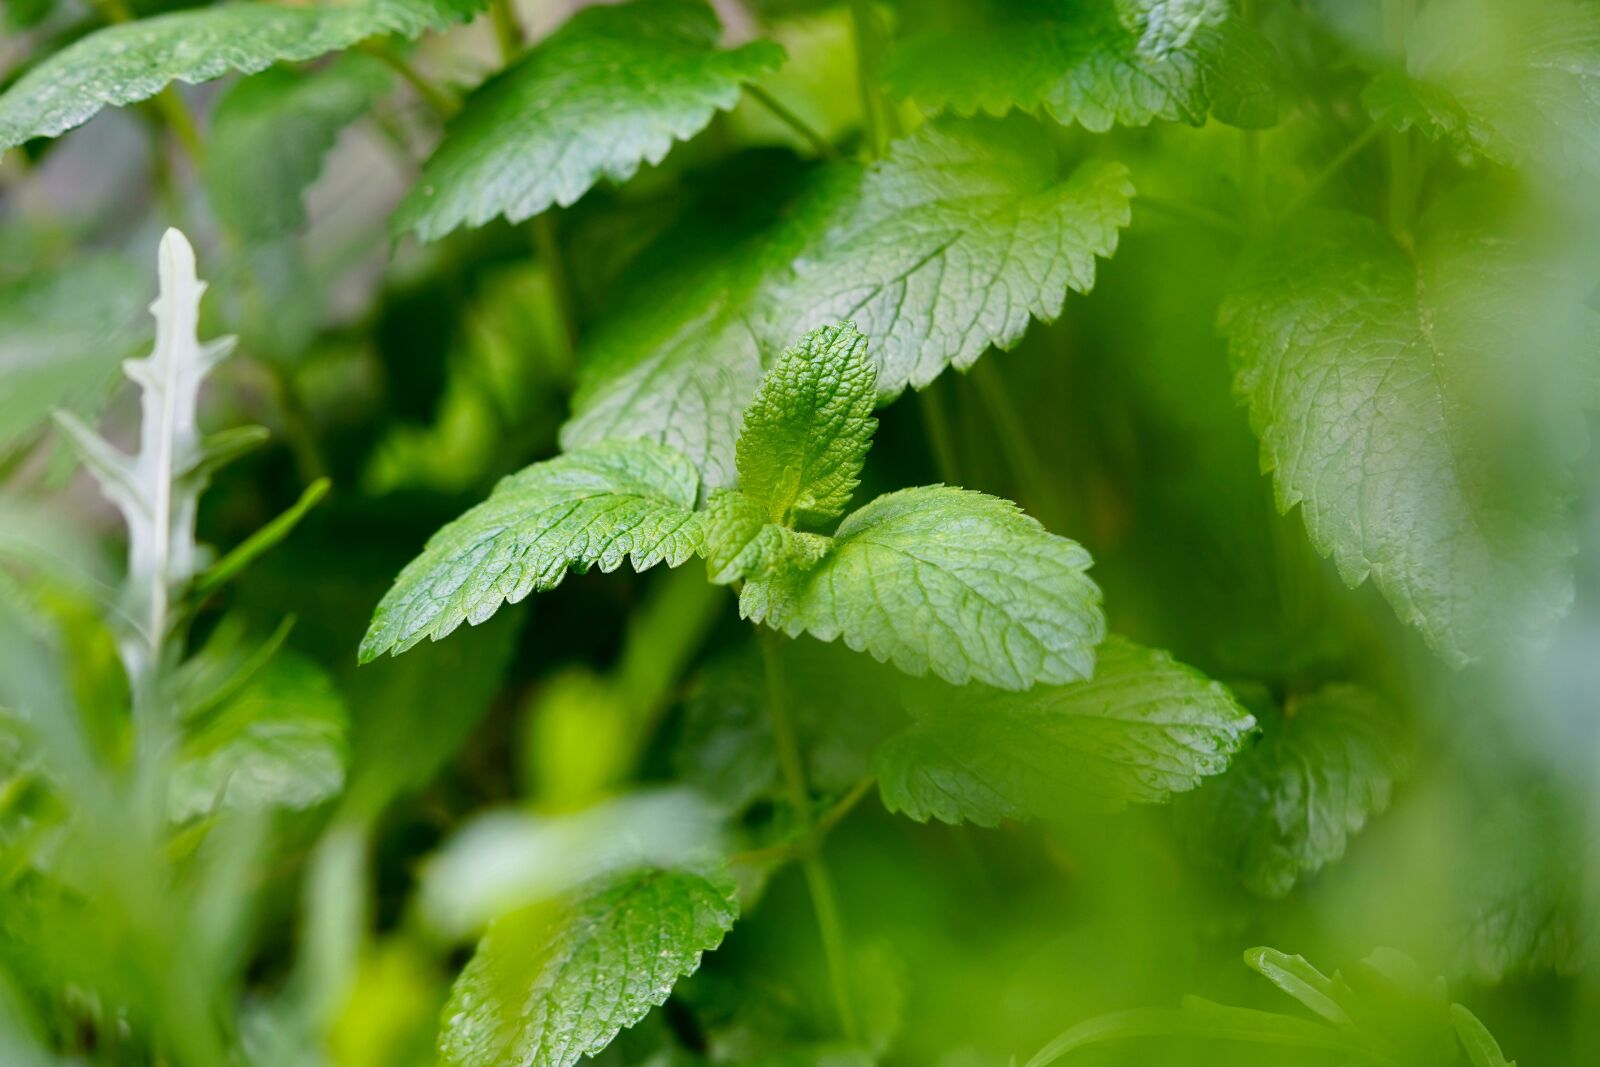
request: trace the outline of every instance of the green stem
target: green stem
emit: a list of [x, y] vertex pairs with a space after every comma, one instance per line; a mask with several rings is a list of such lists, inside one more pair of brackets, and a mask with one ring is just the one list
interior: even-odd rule
[[[1239, 182], [1245, 232], [1251, 234], [1255, 233], [1264, 214], [1264, 192], [1261, 169], [1261, 135], [1259, 130], [1245, 129], [1240, 131], [1239, 168], [1240, 173]], [[1256, 17], [1256, 0], [1240, 0], [1240, 18], [1247, 25], [1253, 25]]]
[[1055, 485], [1028, 436], [1027, 430], [1012, 401], [1000, 371], [987, 359], [980, 359], [973, 369], [972, 376], [980, 397], [989, 411], [991, 423], [999, 432], [999, 442], [1010, 464], [1017, 473], [1024, 495], [1050, 526], [1066, 521], [1065, 509]]
[[853, 1042], [858, 1032], [849, 986], [844, 933], [835, 890], [820, 851], [820, 837], [811, 810], [811, 801], [796, 731], [787, 700], [780, 642], [785, 639], [777, 632], [763, 629], [760, 636], [767, 684], [768, 707], [780, 769], [804, 846], [801, 862], [816, 916], [830, 981], [844, 1036]]
[[1282, 217], [1287, 219], [1302, 209], [1336, 176], [1357, 156], [1376, 139], [1382, 131], [1378, 123], [1374, 123], [1348, 144], [1314, 176], [1303, 191], [1287, 206]]
[[755, 84], [746, 84], [745, 92], [811, 145], [821, 158], [831, 160], [837, 158], [837, 153], [832, 144], [794, 112], [780, 102], [765, 90]]
[[461, 105], [458, 97], [422, 74], [404, 57], [379, 41], [367, 41], [357, 47], [371, 55], [387, 66], [416, 91], [418, 95], [441, 120], [449, 120], [459, 111]]
[[[1391, 232], [1399, 241], [1409, 244], [1414, 200], [1414, 182], [1412, 162], [1412, 143], [1409, 131], [1391, 131], [1386, 140], [1389, 169], [1388, 200], [1388, 219]], [[1404, 61], [1406, 37], [1412, 20], [1414, 0], [1384, 0], [1383, 10], [1386, 42], [1398, 63]]]
[[[817, 819], [816, 830], [819, 839], [824, 839], [859, 803], [871, 790], [876, 783], [876, 777], [869, 774], [863, 778], [832, 806]], [[802, 858], [805, 851], [805, 842], [790, 842], [733, 853], [728, 856], [728, 863], [736, 865], [759, 865], [785, 862]]]
[[936, 379], [916, 393], [927, 436], [932, 450], [938, 476], [946, 485], [957, 486], [961, 484], [960, 471], [950, 419]]
[[496, 38], [504, 65], [509, 66], [521, 53], [525, 40], [524, 34], [510, 0], [491, 0], [489, 10]]
[[864, 134], [869, 156], [876, 158], [882, 155], [886, 146], [886, 140], [883, 101], [878, 89], [879, 47], [875, 16], [871, 8], [871, 0], [852, 0], [851, 10], [857, 65], [857, 75]]
[[577, 339], [577, 332], [573, 292], [557, 232], [555, 213], [553, 208], [534, 217], [529, 224], [536, 253], [548, 278], [566, 345], [562, 362], [563, 370], [569, 374], [575, 371]]
[[1235, 238], [1241, 234], [1241, 228], [1239, 222], [1209, 208], [1139, 192], [1135, 202], [1139, 205], [1155, 209], [1182, 220], [1198, 224]]

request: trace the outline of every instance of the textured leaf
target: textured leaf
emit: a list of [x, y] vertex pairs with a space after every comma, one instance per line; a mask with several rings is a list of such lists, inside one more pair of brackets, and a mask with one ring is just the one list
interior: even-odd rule
[[1560, 438], [1574, 417], [1575, 390], [1549, 381], [1551, 368], [1571, 368], [1574, 343], [1594, 351], [1592, 317], [1574, 286], [1515, 254], [1514, 246], [1463, 224], [1440, 225], [1410, 254], [1367, 219], [1327, 214], [1296, 226], [1250, 265], [1220, 315], [1238, 369], [1236, 381], [1262, 445], [1263, 468], [1273, 471], [1281, 510], [1300, 505], [1312, 542], [1320, 553], [1333, 556], [1349, 585], [1371, 579], [1400, 615], [1452, 664], [1467, 663], [1511, 637], [1539, 633], [1572, 598], [1562, 526], [1564, 495]]
[[[1031, 122], [1016, 119], [933, 122], [892, 146], [886, 159], [863, 170], [842, 166], [824, 174], [782, 221], [696, 270], [667, 264], [641, 297], [626, 304], [591, 351], [563, 440], [568, 446], [621, 435], [660, 439], [695, 459], [713, 488], [732, 483], [739, 416], [783, 347], [817, 325], [852, 320], [870, 340], [880, 395], [930, 383], [947, 365], [969, 366], [992, 345], [1010, 347], [1020, 340], [1032, 317], [1050, 320], [1060, 313], [1068, 288], [1085, 293], [1094, 283], [1096, 256], [1109, 256], [1130, 216], [1131, 187], [1124, 167], [1106, 162], [1087, 162], [1062, 182], [1047, 138]], [[686, 293], [682, 277], [695, 279]]]
[[1276, 120], [1275, 63], [1269, 43], [1236, 18], [1219, 22], [1199, 14], [1193, 0], [1120, 4], [1115, 0], [1048, 0], [1002, 6], [1005, 14], [984, 18], [972, 27], [914, 37], [897, 49], [886, 74], [891, 90], [933, 112], [949, 110], [969, 116], [982, 110], [998, 116], [1012, 109], [1047, 112], [1058, 121], [1101, 133], [1115, 125], [1145, 125], [1158, 118], [1201, 125], [1209, 114], [1237, 126], [1268, 126]]
[[1447, 0], [1426, 5], [1415, 18], [1406, 40], [1405, 69], [1380, 72], [1364, 93], [1365, 104], [1376, 119], [1400, 130], [1416, 128], [1430, 138], [1445, 141], [1464, 153], [1512, 165], [1538, 161], [1559, 170], [1593, 173], [1600, 168], [1600, 12], [1591, 5], [1555, 0], [1513, 4], [1474, 0]]
[[1477, 981], [1490, 986], [1514, 978], [1579, 974], [1600, 958], [1600, 907], [1586, 887], [1585, 864], [1587, 833], [1583, 820], [1569, 811], [1557, 793], [1538, 789], [1508, 798], [1481, 820], [1465, 857], [1470, 866], [1460, 882], [1460, 914], [1453, 939], [1457, 968]]
[[169, 811], [173, 820], [187, 820], [222, 809], [308, 808], [336, 796], [343, 786], [348, 757], [346, 709], [330, 678], [313, 661], [292, 653], [282, 653], [225, 703], [189, 729], [173, 771], [169, 795]]
[[1094, 666], [1094, 648], [1105, 635], [1099, 589], [1087, 575], [1089, 555], [1076, 543], [1051, 534], [1010, 502], [964, 490], [937, 486], [906, 490], [881, 497], [846, 518], [825, 555], [812, 567], [746, 583], [740, 596], [741, 614], [795, 636], [804, 631], [826, 642], [842, 638], [847, 645], [919, 677], [931, 670], [954, 685], [974, 681], [1017, 691], [1039, 683], [1061, 684], [1090, 676]]
[[165, 14], [104, 28], [76, 42], [30, 69], [0, 99], [0, 150], [36, 137], [54, 137], [91, 119], [102, 107], [124, 105], [151, 98], [174, 80], [196, 85], [231, 72], [256, 73], [276, 62], [306, 60], [348, 47], [368, 37], [391, 34], [414, 37], [428, 29], [441, 29], [472, 14], [478, 5], [472, 0], [357, 0], [347, 3], [307, 5], [237, 2]]
[[629, 4], [589, 6], [470, 97], [394, 218], [396, 229], [414, 229], [424, 241], [436, 239], [463, 225], [481, 225], [499, 215], [517, 223], [553, 206], [572, 204], [600, 179], [626, 180], [644, 163], [660, 163], [675, 142], [697, 135], [718, 111], [731, 109], [738, 101], [742, 84], [779, 66], [783, 50], [765, 41], [726, 51], [718, 50], [719, 24], [705, 0], [636, 0]]
[[851, 323], [817, 328], [777, 361], [745, 412], [736, 452], [741, 491], [764, 505], [773, 523], [824, 522], [842, 515], [857, 485], [876, 425], [871, 415], [876, 399], [876, 369], [868, 358], [868, 341]]
[[40, 426], [57, 406], [89, 414], [108, 391], [121, 359], [133, 354], [145, 329], [146, 280], [139, 270], [118, 255], [84, 255], [55, 273], [44, 273], [0, 287], [0, 450]]
[[676, 980], [697, 970], [703, 952], [715, 949], [738, 916], [733, 885], [685, 871], [648, 870], [600, 881], [555, 913], [536, 910], [506, 916], [492, 925], [451, 992], [440, 1039], [440, 1061], [450, 1067], [498, 1067], [511, 1062], [529, 1067], [569, 1067], [583, 1057], [599, 1054], [621, 1030], [634, 1024], [667, 999]]
[[919, 724], [882, 746], [875, 761], [885, 807], [920, 821], [970, 822], [993, 827], [1003, 820], [1054, 816], [1076, 809], [1118, 810], [1130, 803], [1160, 803], [1223, 770], [1255, 722], [1224, 687], [1166, 655], [1111, 636], [1099, 646], [1093, 679], [1014, 693], [971, 687], [955, 690], [934, 681], [908, 687], [907, 706]]
[[1159, 56], [1187, 46], [1200, 31], [1225, 24], [1233, 13], [1233, 0], [1118, 0], [1118, 5], [1124, 24], [1140, 33], [1139, 48], [1144, 55]]
[[690, 462], [669, 449], [646, 442], [610, 442], [536, 464], [502, 480], [488, 499], [436, 533], [418, 558], [406, 567], [379, 605], [360, 651], [363, 661], [410, 648], [424, 638], [440, 639], [465, 622], [482, 623], [505, 602], [518, 603], [530, 593], [556, 587], [571, 567], [612, 572], [628, 558], [639, 572], [664, 561], [670, 566], [680, 565], [700, 548], [700, 517], [694, 512], [698, 480]]
[[317, 176], [340, 131], [364, 113], [374, 99], [389, 87], [391, 79], [377, 60], [361, 55], [350, 55], [321, 70], [303, 73], [279, 66], [240, 81], [221, 96], [212, 115], [205, 174], [209, 198], [220, 219], [235, 233], [257, 241], [298, 230], [307, 221], [301, 197]]
[[1304, 699], [1279, 721], [1265, 722], [1265, 735], [1257, 745], [1239, 755], [1225, 775], [1179, 803], [1196, 853], [1231, 869], [1251, 891], [1273, 898], [1285, 896], [1301, 876], [1343, 856], [1347, 839], [1388, 806], [1393, 784], [1405, 769], [1407, 740], [1394, 714], [1375, 695], [1354, 685], [1327, 686]]
[[780, 336], [792, 337], [822, 322], [850, 320], [870, 339], [878, 366], [877, 389], [886, 396], [927, 385], [949, 365], [966, 369], [992, 345], [1008, 349], [1020, 341], [1032, 317], [1048, 321], [1059, 315], [1068, 289], [1084, 293], [1094, 286], [1096, 257], [1110, 257], [1129, 215], [1133, 189], [1125, 167], [1104, 161], [1084, 162], [1063, 182], [1049, 141], [1033, 123], [1017, 119], [955, 121], [927, 126], [895, 145], [886, 159], [867, 170], [854, 197], [842, 204], [823, 237], [794, 260], [794, 279], [778, 288], [775, 307]]
[[704, 517], [704, 554], [707, 561], [709, 580], [716, 584], [728, 584], [749, 579], [766, 579], [796, 568], [810, 568], [827, 550], [829, 539], [818, 535], [803, 533], [769, 521], [768, 512], [762, 503], [740, 491], [724, 490], [713, 495]]

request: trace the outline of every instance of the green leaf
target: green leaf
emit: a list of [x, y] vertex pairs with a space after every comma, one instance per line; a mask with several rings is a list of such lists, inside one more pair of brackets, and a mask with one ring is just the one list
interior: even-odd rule
[[1233, 0], [1118, 0], [1118, 8], [1124, 24], [1140, 33], [1139, 46], [1141, 53], [1151, 56], [1162, 56], [1187, 46], [1200, 31], [1224, 25], [1233, 14]]
[[1269, 947], [1258, 947], [1245, 952], [1245, 960], [1248, 965], [1314, 1013], [1337, 1026], [1348, 1027], [1353, 1023], [1346, 1006], [1352, 999], [1352, 994], [1341, 978], [1329, 978], [1302, 957], [1281, 952]]
[[428, 29], [441, 29], [471, 15], [479, 5], [473, 0], [357, 0], [353, 2], [298, 5], [238, 2], [170, 13], [107, 27], [79, 40], [30, 69], [0, 99], [0, 151], [36, 137], [53, 137], [84, 123], [106, 106], [120, 106], [148, 99], [176, 80], [195, 85], [231, 72], [256, 73], [279, 61], [308, 60], [378, 35], [397, 34], [413, 38]]
[[762, 503], [740, 491], [722, 490], [713, 495], [703, 519], [704, 539], [703, 553], [707, 561], [709, 580], [716, 584], [730, 584], [737, 581], [773, 578], [795, 570], [808, 568], [824, 555], [830, 542], [828, 538], [795, 530], [769, 521], [767, 509]]
[[1398, 130], [1417, 129], [1430, 138], [1451, 144], [1464, 154], [1507, 164], [1541, 163], [1557, 171], [1593, 173], [1600, 168], [1600, 123], [1595, 106], [1600, 99], [1600, 13], [1593, 6], [1557, 0], [1520, 4], [1493, 3], [1488, 0], [1448, 0], [1427, 5], [1418, 14], [1407, 33], [1404, 69], [1381, 71], [1362, 95], [1373, 118]]
[[1012, 109], [1047, 112], [1058, 121], [1101, 133], [1115, 125], [1143, 126], [1157, 119], [1203, 124], [1209, 114], [1236, 126], [1270, 126], [1277, 118], [1275, 57], [1268, 42], [1237, 18], [1219, 22], [1179, 10], [1196, 8], [1194, 0], [1121, 4], [1114, 0], [1047, 0], [1011, 5], [1004, 14], [979, 19], [974, 25], [913, 37], [896, 50], [885, 76], [892, 92], [933, 112], [1003, 114]]
[[56, 272], [41, 272], [0, 288], [0, 450], [43, 425], [53, 408], [64, 407], [88, 416], [108, 393], [120, 361], [136, 352], [142, 335], [149, 336], [142, 315], [148, 298], [146, 277], [122, 256], [101, 254], [80, 255]]
[[489, 499], [436, 533], [419, 557], [406, 567], [379, 605], [361, 648], [361, 659], [367, 662], [386, 652], [399, 654], [425, 638], [437, 640], [467, 621], [475, 625], [491, 617], [504, 602], [518, 603], [532, 592], [555, 588], [571, 567], [612, 572], [628, 558], [639, 572], [663, 561], [677, 567], [700, 548], [702, 522], [694, 510], [699, 482], [691, 463], [670, 449], [644, 441], [602, 443], [537, 464], [502, 480]]
[[867, 357], [868, 341], [851, 323], [817, 328], [784, 355], [767, 375], [745, 414], [736, 452], [740, 490], [765, 506], [771, 522], [791, 525], [796, 522], [826, 522], [842, 515], [857, 485], [877, 422], [871, 416], [875, 401], [876, 369]]
[[1452, 1004], [1450, 1008], [1451, 1019], [1462, 1047], [1466, 1052], [1472, 1067], [1516, 1067], [1515, 1062], [1506, 1059], [1497, 1041], [1480, 1020], [1469, 1010], [1461, 1004]]
[[1120, 229], [1128, 224], [1133, 189], [1126, 167], [1106, 161], [1086, 161], [1063, 181], [1049, 140], [1034, 123], [1019, 118], [1003, 121], [980, 119], [935, 123], [894, 144], [886, 158], [867, 169], [853, 195], [841, 201], [824, 232], [792, 261], [793, 277], [777, 287], [770, 323], [785, 341], [821, 323], [850, 320], [870, 339], [878, 367], [877, 386], [883, 397], [926, 386], [949, 365], [966, 369], [992, 346], [1008, 349], [1019, 343], [1033, 317], [1048, 322], [1060, 315], [1068, 289], [1084, 294], [1094, 286], [1097, 257], [1109, 257], [1116, 249]]
[[1272, 898], [1284, 897], [1303, 874], [1309, 874], [1343, 856], [1348, 838], [1388, 806], [1393, 785], [1407, 767], [1408, 740], [1393, 710], [1364, 688], [1333, 684], [1302, 699], [1280, 721], [1264, 721], [1265, 735], [1256, 746], [1240, 754], [1226, 774], [1180, 802], [1178, 809], [1197, 855], [1233, 871], [1250, 891]]
[[602, 1051], [622, 1029], [633, 1025], [667, 999], [676, 980], [697, 970], [703, 952], [716, 948], [737, 917], [738, 908], [732, 884], [686, 871], [645, 870], [601, 880], [560, 909], [518, 912], [495, 921], [455, 984], [444, 1013], [439, 1060], [449, 1067], [494, 1067], [511, 1062], [530, 1067], [567, 1067]]
[[316, 178], [340, 131], [356, 119], [392, 84], [388, 72], [373, 58], [353, 53], [318, 71], [302, 72], [279, 66], [242, 80], [222, 94], [212, 114], [205, 172], [208, 196], [219, 218], [232, 232], [251, 240], [264, 240], [298, 230], [306, 224], [303, 194]]
[[885, 743], [874, 761], [885, 806], [919, 821], [971, 822], [992, 828], [1004, 819], [1057, 816], [1078, 809], [1118, 810], [1131, 803], [1160, 803], [1223, 770], [1255, 722], [1222, 685], [1173, 660], [1171, 656], [1112, 636], [1099, 646], [1093, 679], [1013, 693], [976, 687], [954, 689], [933, 681], [908, 686], [904, 700], [917, 725]]
[[1032, 317], [1050, 320], [1061, 312], [1067, 288], [1085, 292], [1093, 285], [1096, 256], [1109, 256], [1130, 216], [1131, 187], [1124, 167], [1089, 161], [1062, 182], [1047, 138], [1025, 119], [934, 122], [891, 146], [887, 159], [864, 169], [843, 165], [822, 172], [780, 219], [707, 254], [692, 243], [666, 250], [654, 271], [629, 292], [586, 355], [584, 373], [562, 440], [567, 447], [623, 435], [661, 440], [694, 459], [712, 488], [733, 483], [740, 416], [760, 385], [763, 371], [794, 338], [821, 324], [850, 320], [870, 339], [880, 398], [929, 382], [948, 365], [969, 366], [992, 345], [1009, 347], [1019, 342]]
[[769, 579], [747, 581], [740, 595], [741, 615], [795, 636], [804, 631], [826, 642], [842, 638], [848, 646], [919, 677], [931, 670], [954, 685], [974, 681], [1017, 691], [1039, 683], [1060, 684], [1091, 676], [1095, 649], [1105, 634], [1099, 589], [1086, 574], [1091, 558], [1078, 544], [1051, 534], [1010, 502], [964, 490], [937, 486], [905, 490], [881, 497], [846, 518], [824, 556], [810, 569], [790, 568]]
[[644, 163], [659, 164], [675, 142], [695, 136], [719, 110], [730, 110], [738, 101], [742, 84], [779, 66], [783, 49], [761, 41], [726, 51], [718, 49], [720, 26], [704, 0], [638, 0], [624, 5], [589, 6], [470, 97], [394, 218], [396, 230], [415, 230], [424, 241], [436, 239], [463, 225], [479, 226], [499, 215], [517, 223], [556, 205], [571, 205], [600, 179], [627, 180]]
[[326, 673], [309, 658], [282, 652], [234, 695], [187, 729], [172, 776], [168, 809], [173, 820], [184, 821], [222, 809], [306, 809], [337, 795], [343, 786], [349, 756], [346, 738], [348, 719], [344, 703]]
[[1515, 245], [1464, 221], [1444, 219], [1422, 234], [1413, 254], [1364, 217], [1330, 213], [1307, 219], [1270, 244], [1247, 267], [1220, 314], [1237, 368], [1236, 391], [1245, 398], [1284, 512], [1300, 504], [1312, 543], [1353, 587], [1370, 577], [1397, 612], [1452, 664], [1460, 665], [1546, 630], [1573, 596], [1563, 524], [1566, 491], [1562, 453], [1570, 452], [1580, 388], [1559, 381], [1574, 365], [1572, 345], [1594, 352], [1593, 312], [1584, 307], [1582, 288], [1535, 261], [1519, 258]]

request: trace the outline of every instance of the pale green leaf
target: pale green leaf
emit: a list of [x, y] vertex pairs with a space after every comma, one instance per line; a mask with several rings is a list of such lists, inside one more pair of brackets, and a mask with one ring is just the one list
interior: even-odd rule
[[876, 399], [876, 369], [868, 358], [868, 341], [851, 323], [816, 328], [777, 361], [745, 412], [736, 452], [740, 491], [763, 504], [772, 523], [823, 522], [842, 516], [857, 485], [876, 425], [871, 415]]
[[885, 159], [866, 170], [854, 195], [841, 202], [826, 231], [793, 260], [793, 276], [777, 287], [770, 319], [778, 336], [788, 339], [822, 323], [850, 320], [870, 339], [880, 394], [893, 397], [907, 386], [923, 388], [950, 365], [965, 369], [993, 345], [1008, 350], [1020, 341], [1032, 318], [1050, 322], [1060, 314], [1068, 290], [1086, 294], [1094, 285], [1097, 257], [1110, 257], [1129, 218], [1133, 189], [1126, 167], [1109, 161], [1085, 161], [1063, 181], [1049, 140], [1035, 124], [1016, 117], [1008, 121], [968, 120], [931, 124], [895, 144]]
[[1248, 965], [1307, 1008], [1336, 1026], [1350, 1027], [1352, 1022], [1347, 1006], [1352, 1002], [1352, 993], [1340, 977], [1329, 978], [1302, 957], [1285, 953], [1269, 947], [1257, 947], [1245, 952], [1245, 960]]
[[669, 997], [675, 981], [697, 970], [703, 953], [716, 948], [738, 915], [732, 884], [686, 871], [645, 870], [601, 880], [561, 907], [518, 912], [495, 921], [455, 984], [445, 1010], [439, 1048], [441, 1063], [451, 1067], [496, 1067], [513, 1062], [524, 1067], [568, 1067], [603, 1050], [622, 1029], [632, 1026]]
[[784, 346], [816, 326], [849, 319], [868, 337], [882, 397], [928, 383], [950, 364], [966, 368], [992, 346], [1010, 347], [1019, 342], [1032, 318], [1052, 319], [1061, 312], [1067, 289], [1085, 292], [1093, 285], [1096, 257], [1110, 256], [1130, 215], [1131, 186], [1123, 166], [1099, 161], [1084, 163], [1063, 181], [1048, 136], [1020, 118], [1005, 122], [978, 120], [931, 123], [891, 146], [887, 158], [865, 169], [842, 165], [823, 172], [784, 216], [709, 255], [677, 245], [623, 302], [591, 346], [563, 441], [569, 446], [617, 436], [647, 437], [668, 443], [694, 459], [713, 488], [733, 483], [740, 416]]
[[294, 653], [281, 653], [232, 696], [188, 725], [171, 777], [168, 813], [181, 822], [222, 809], [305, 809], [336, 796], [343, 787], [349, 755], [346, 737], [348, 718], [345, 706], [328, 675], [312, 661]]
[[1460, 1004], [1452, 1004], [1450, 1008], [1451, 1019], [1462, 1047], [1466, 1052], [1472, 1067], [1516, 1067], [1516, 1063], [1506, 1059], [1497, 1041], [1480, 1020], [1468, 1009]]
[[737, 581], [772, 578], [791, 570], [809, 568], [826, 552], [830, 540], [821, 536], [797, 531], [770, 521], [766, 507], [760, 502], [740, 491], [724, 490], [713, 494], [703, 519], [704, 541], [703, 553], [707, 562], [709, 580], [716, 584], [730, 584]]
[[1285, 896], [1300, 878], [1343, 856], [1348, 839], [1362, 829], [1369, 818], [1387, 809], [1394, 784], [1407, 767], [1408, 740], [1395, 711], [1371, 692], [1353, 685], [1330, 685], [1295, 703], [1281, 719], [1265, 721], [1262, 741], [1237, 756], [1228, 772], [1180, 802], [1179, 810], [1196, 854], [1231, 871], [1253, 892], [1273, 898]]
[[1399, 130], [1416, 127], [1428, 137], [1448, 143], [1461, 152], [1508, 164], [1539, 163], [1559, 171], [1595, 172], [1600, 166], [1600, 12], [1592, 5], [1556, 0], [1511, 4], [1477, 0], [1444, 0], [1423, 6], [1407, 34], [1404, 69], [1381, 71], [1364, 93], [1364, 101], [1375, 118]]
[[804, 632], [827, 642], [842, 638], [847, 645], [918, 677], [932, 671], [955, 685], [973, 681], [1016, 691], [1041, 683], [1060, 684], [1091, 676], [1095, 649], [1105, 634], [1099, 589], [1086, 573], [1091, 558], [1078, 544], [1052, 534], [1010, 502], [964, 490], [937, 486], [905, 490], [881, 497], [846, 518], [823, 558], [808, 569], [794, 568], [765, 580], [747, 580], [740, 597], [741, 614], [795, 636]]
[[300, 229], [306, 222], [302, 196], [317, 176], [340, 131], [363, 114], [374, 99], [388, 88], [392, 79], [376, 59], [353, 53], [320, 70], [305, 73], [278, 66], [238, 82], [220, 97], [212, 114], [205, 175], [210, 202], [219, 217], [234, 233], [252, 240], [268, 239]]
[[720, 111], [731, 109], [738, 101], [742, 84], [779, 66], [784, 52], [771, 42], [757, 42], [729, 50], [718, 49], [720, 26], [705, 0], [635, 0], [630, 4], [589, 6], [470, 97], [394, 218], [396, 230], [414, 229], [423, 240], [434, 240], [463, 225], [479, 226], [500, 215], [517, 223], [553, 206], [572, 204], [600, 179], [627, 180], [643, 163], [660, 163], [676, 141], [693, 137]]
[[1232, 15], [1234, 6], [1232, 0], [1117, 0], [1123, 23], [1140, 34], [1139, 49], [1143, 55], [1161, 56], [1188, 45], [1200, 31], [1217, 27], [1227, 22]]
[[1237, 368], [1236, 389], [1248, 402], [1252, 424], [1261, 440], [1263, 468], [1273, 472], [1280, 509], [1300, 507], [1314, 547], [1334, 559], [1349, 585], [1371, 579], [1404, 621], [1418, 628], [1433, 649], [1457, 666], [1544, 631], [1571, 599], [1562, 454], [1571, 452], [1581, 388], [1561, 380], [1579, 363], [1572, 350], [1595, 351], [1593, 312], [1584, 307], [1581, 280], [1567, 280], [1466, 220], [1445, 219], [1422, 233], [1414, 253], [1392, 240], [1374, 222], [1353, 215], [1331, 214], [1305, 219], [1263, 250], [1246, 269], [1220, 313]]
[[1100, 132], [1117, 125], [1142, 126], [1159, 119], [1202, 125], [1209, 114], [1237, 126], [1258, 127], [1273, 124], [1277, 113], [1275, 61], [1270, 44], [1238, 18], [1220, 20], [1177, 9], [1197, 7], [1192, 1], [1142, 2], [1131, 12], [1116, 0], [1049, 0], [1014, 4], [967, 27], [913, 37], [896, 50], [886, 76], [891, 90], [933, 112], [1005, 114], [1008, 110], [1045, 111], [1060, 122]]
[[0, 287], [0, 450], [45, 424], [51, 411], [59, 406], [89, 415], [109, 391], [120, 361], [133, 354], [148, 332], [143, 312], [148, 295], [142, 273], [120, 255], [84, 254], [58, 270], [36, 274]]
[[52, 137], [85, 123], [105, 106], [120, 106], [148, 99], [176, 80], [195, 85], [231, 72], [255, 73], [279, 61], [308, 60], [375, 36], [393, 34], [414, 37], [429, 29], [441, 29], [472, 14], [478, 6], [473, 0], [355, 0], [349, 3], [293, 4], [234, 2], [169, 13], [107, 27], [79, 40], [30, 69], [0, 97], [0, 150], [37, 137]]
[[672, 450], [640, 440], [606, 443], [538, 463], [502, 480], [488, 499], [436, 533], [420, 556], [405, 568], [377, 608], [360, 652], [365, 662], [386, 652], [401, 653], [425, 638], [438, 640], [466, 622], [481, 624], [506, 602], [517, 603], [533, 592], [554, 588], [572, 567], [613, 572], [628, 558], [640, 572], [662, 561], [677, 567], [701, 547], [700, 517], [694, 512], [699, 482], [692, 464]]
[[972, 686], [956, 690], [932, 680], [907, 687], [904, 701], [917, 725], [884, 744], [874, 761], [885, 807], [917, 819], [996, 826], [1001, 820], [1056, 816], [1078, 809], [1117, 810], [1131, 803], [1159, 803], [1222, 771], [1255, 722], [1224, 687], [1163, 653], [1111, 636], [1098, 647], [1093, 679], [1013, 693]]

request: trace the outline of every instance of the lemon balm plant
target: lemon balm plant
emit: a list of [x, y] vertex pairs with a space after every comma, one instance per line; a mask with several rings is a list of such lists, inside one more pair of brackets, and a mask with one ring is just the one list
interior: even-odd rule
[[0, 23], [0, 1062], [30, 1064], [473, 1067], [1057, 1064], [1069, 1062], [1499, 1065], [1600, 1060], [1596, 828], [1594, 417], [1600, 356], [1593, 179], [1600, 170], [1600, 7], [1587, 0], [11, 0]]

